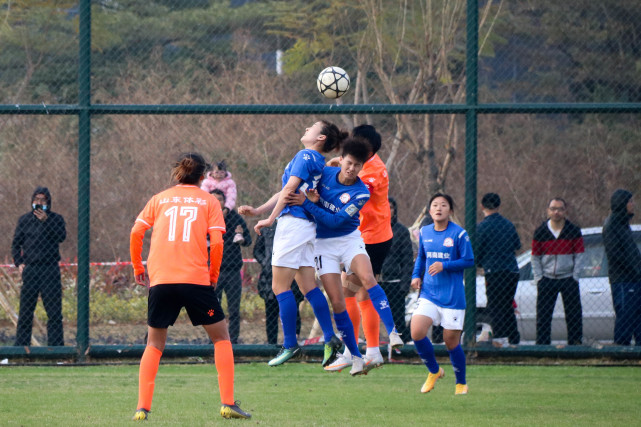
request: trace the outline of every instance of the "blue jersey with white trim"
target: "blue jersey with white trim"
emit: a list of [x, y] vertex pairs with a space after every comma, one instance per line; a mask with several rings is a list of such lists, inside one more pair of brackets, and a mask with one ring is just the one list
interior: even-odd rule
[[[303, 149], [297, 153], [293, 159], [287, 165], [282, 176], [282, 188], [284, 188], [291, 176], [299, 177], [302, 181], [298, 188], [299, 191], [303, 192], [309, 189], [315, 189], [320, 178], [325, 164], [325, 158], [319, 152], [309, 149]], [[286, 205], [279, 216], [289, 214], [296, 217], [314, 221], [313, 217], [300, 206], [288, 206]]]
[[315, 204], [306, 199], [302, 206], [305, 210], [313, 215], [317, 224], [317, 238], [328, 238], [344, 236], [349, 234], [356, 230], [360, 224], [359, 215], [360, 210], [370, 198], [370, 194], [365, 184], [358, 177], [354, 184], [350, 185], [341, 184], [338, 179], [341, 167], [325, 167], [317, 188], [320, 198], [319, 202]]
[[[450, 221], [444, 231], [434, 231], [434, 223], [420, 228], [419, 245], [419, 252], [416, 260], [412, 278], [422, 278], [423, 281], [419, 297], [427, 299], [440, 307], [454, 309], [465, 309], [466, 305], [463, 276], [464, 269], [474, 267], [474, 257], [469, 237], [466, 231], [458, 225]], [[444, 270], [433, 276], [429, 274], [428, 267], [436, 262], [441, 262]]]

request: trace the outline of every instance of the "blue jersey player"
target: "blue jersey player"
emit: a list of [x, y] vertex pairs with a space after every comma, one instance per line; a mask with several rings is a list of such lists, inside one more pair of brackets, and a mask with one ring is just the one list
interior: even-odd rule
[[305, 148], [298, 153], [286, 167], [282, 179], [282, 190], [274, 195], [265, 203], [259, 207], [243, 206], [239, 207], [239, 213], [250, 216], [262, 215], [271, 210], [269, 218], [259, 221], [253, 229], [260, 235], [261, 228], [271, 226], [278, 217], [274, 240], [272, 262], [272, 288], [279, 304], [279, 314], [283, 328], [284, 342], [279, 354], [269, 362], [270, 367], [280, 365], [300, 353], [296, 335], [297, 305], [291, 286], [295, 277], [300, 289], [310, 303], [323, 331], [325, 340], [324, 367], [333, 362], [342, 344], [339, 339], [335, 336], [328, 304], [321, 290], [316, 286], [314, 266], [314, 245], [316, 226], [312, 216], [299, 206], [286, 206], [285, 199], [287, 194], [300, 190], [314, 189], [321, 176], [325, 160], [323, 154], [336, 150], [348, 135], [346, 131], [340, 131], [335, 125], [325, 121], [319, 121], [306, 130], [301, 140]]
[[468, 390], [465, 374], [466, 364], [464, 351], [460, 345], [461, 332], [463, 328], [466, 306], [463, 277], [463, 270], [474, 266], [474, 257], [468, 234], [462, 227], [450, 221], [450, 215], [453, 211], [453, 200], [449, 195], [437, 193], [429, 200], [429, 212], [434, 222], [421, 228], [419, 238], [419, 251], [412, 276], [412, 287], [420, 290], [418, 306], [412, 315], [411, 324], [411, 334], [417, 352], [430, 372], [420, 392], [426, 393], [432, 390], [437, 380], [444, 376], [444, 372], [435, 359], [433, 346], [427, 335], [430, 326], [442, 324], [444, 342], [449, 353], [456, 379], [455, 395], [467, 394]]
[[316, 191], [308, 191], [309, 200], [301, 193], [290, 194], [286, 201], [294, 205], [300, 205], [316, 219], [316, 268], [333, 307], [335, 321], [347, 348], [341, 357], [344, 361], [339, 370], [351, 365], [351, 374], [356, 375], [365, 373], [379, 364], [371, 364], [367, 358], [363, 359], [357, 347], [353, 325], [346, 310], [341, 278], [341, 263], [349, 274], [355, 273], [367, 289], [390, 335], [390, 342], [397, 346], [402, 346], [402, 341], [396, 332], [388, 301], [385, 293], [377, 282], [359, 230], [359, 212], [369, 199], [369, 191], [358, 175], [371, 150], [368, 142], [357, 138], [350, 138], [344, 143], [339, 167], [325, 167]]

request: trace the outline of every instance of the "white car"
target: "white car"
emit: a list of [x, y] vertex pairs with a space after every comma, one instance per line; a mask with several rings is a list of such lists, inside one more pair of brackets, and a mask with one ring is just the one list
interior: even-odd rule
[[[607, 261], [602, 240], [602, 226], [582, 229], [584, 239], [585, 251], [579, 282], [582, 307], [583, 327], [583, 339], [585, 345], [596, 341], [605, 342], [612, 342], [614, 331], [614, 312], [610, 284], [607, 276], [608, 270]], [[521, 341], [534, 342], [536, 338], [536, 308], [537, 288], [533, 278], [531, 266], [531, 250], [516, 257], [520, 273], [520, 278], [515, 297], [518, 328], [521, 336]], [[561, 294], [557, 299], [552, 322], [552, 340], [564, 342], [568, 340]], [[487, 317], [483, 312], [487, 302], [484, 276], [479, 275], [476, 280], [477, 312], [477, 323], [489, 323]], [[641, 248], [641, 225], [631, 225], [636, 243]]]

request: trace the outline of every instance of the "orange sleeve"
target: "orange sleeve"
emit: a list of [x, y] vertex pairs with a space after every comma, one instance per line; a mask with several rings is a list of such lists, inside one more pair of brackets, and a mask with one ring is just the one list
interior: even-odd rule
[[224, 244], [223, 246], [222, 232], [219, 230], [209, 229], [210, 243], [210, 281], [213, 283], [217, 283], [218, 281], [221, 263], [222, 262], [223, 250]]
[[143, 222], [137, 220], [132, 228], [130, 235], [130, 254], [131, 260], [134, 270], [134, 275], [138, 275], [144, 273], [145, 270], [142, 261], [143, 238], [146, 231], [149, 227]]

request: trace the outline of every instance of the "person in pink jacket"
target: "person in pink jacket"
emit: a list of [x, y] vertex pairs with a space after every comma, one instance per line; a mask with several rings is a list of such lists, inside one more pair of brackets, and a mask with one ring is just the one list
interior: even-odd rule
[[209, 193], [213, 190], [218, 189], [224, 192], [226, 201], [224, 206], [230, 210], [234, 209], [236, 203], [237, 193], [236, 184], [232, 178], [231, 173], [227, 171], [227, 167], [224, 160], [214, 164], [213, 170], [207, 173], [206, 177], [201, 184], [201, 188]]

